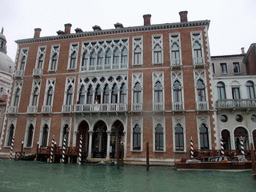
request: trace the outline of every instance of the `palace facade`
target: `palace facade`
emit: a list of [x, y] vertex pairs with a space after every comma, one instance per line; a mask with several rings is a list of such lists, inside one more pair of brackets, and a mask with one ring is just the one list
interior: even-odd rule
[[143, 15], [144, 26], [125, 27], [120, 23], [116, 23], [113, 29], [102, 30], [100, 26], [93, 26], [93, 31], [84, 32], [79, 28], [75, 29], [75, 33], [71, 33], [71, 24], [65, 24], [65, 31], [58, 30], [56, 36], [40, 37], [41, 28], [36, 28], [33, 38], [17, 40], [18, 48], [16, 59], [16, 68], [13, 80], [12, 92], [8, 102], [8, 108], [0, 142], [2, 155], [9, 154], [12, 137], [14, 137], [14, 152], [20, 150], [21, 143], [24, 142], [24, 150], [26, 154], [36, 153], [37, 142], [42, 147], [50, 146], [53, 136], [57, 146], [62, 146], [63, 138], [67, 138], [67, 145], [71, 147], [77, 147], [82, 134], [83, 148], [87, 151], [88, 159], [110, 159], [115, 157], [116, 153], [117, 142], [122, 142], [124, 146], [124, 160], [129, 161], [145, 161], [146, 154], [145, 143], [149, 141], [149, 152], [150, 160], [160, 162], [167, 161], [172, 162], [176, 159], [189, 156], [190, 144], [190, 138], [194, 143], [194, 147], [201, 149], [216, 149], [216, 138], [218, 133], [214, 124], [214, 107], [212, 94], [212, 73], [210, 69], [210, 53], [208, 32], [210, 21], [206, 20], [198, 21], [187, 21], [187, 10], [180, 13], [180, 22], [161, 24], [151, 24], [151, 15]]

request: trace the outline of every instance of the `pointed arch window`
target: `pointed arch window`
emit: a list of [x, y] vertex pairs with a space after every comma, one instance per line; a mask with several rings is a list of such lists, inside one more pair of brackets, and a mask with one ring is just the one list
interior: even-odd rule
[[118, 99], [118, 89], [116, 84], [114, 84], [112, 90], [111, 99], [111, 103], [117, 103]]
[[70, 67], [68, 68], [72, 69], [75, 69], [76, 62], [77, 52], [75, 51], [73, 51], [72, 55], [71, 53], [70, 63]]
[[66, 146], [68, 146], [69, 132], [69, 126], [70, 125], [66, 124], [63, 129], [63, 134], [62, 145], [63, 147], [63, 143], [65, 137], [66, 139]]
[[246, 83], [246, 87], [247, 91], [248, 99], [255, 99], [255, 95], [254, 84], [252, 81], [247, 81]]
[[66, 98], [66, 105], [72, 105], [72, 102], [73, 98], [72, 100], [73, 94], [73, 87], [70, 85], [68, 88]]
[[114, 51], [113, 56], [113, 64], [119, 64], [119, 50], [117, 47]]
[[219, 82], [218, 81], [217, 86], [218, 99], [226, 99], [225, 84], [223, 82]]
[[51, 106], [52, 104], [53, 92], [53, 88], [51, 85], [48, 90], [47, 95], [46, 105]]
[[202, 56], [202, 52], [201, 45], [198, 41], [196, 41], [193, 46], [194, 52], [194, 57], [199, 58], [203, 57]]
[[85, 88], [83, 84], [80, 89], [79, 96], [79, 104], [84, 104], [85, 102]]
[[105, 66], [106, 64], [105, 69], [110, 69], [111, 61], [111, 52], [109, 48], [108, 48], [105, 55]]
[[37, 68], [40, 69], [42, 68], [44, 56], [42, 53], [39, 57], [38, 62]]
[[161, 84], [158, 80], [158, 82], [156, 82], [155, 86], [154, 95], [154, 99], [155, 103], [162, 103], [163, 101], [163, 89]]
[[34, 130], [34, 127], [31, 123], [28, 129], [28, 134], [27, 138], [26, 147], [31, 147], [32, 145], [33, 134]]
[[109, 89], [108, 85], [106, 85], [103, 92], [103, 103], [109, 103]]
[[88, 52], [86, 51], [84, 51], [82, 58], [81, 71], [86, 71], [87, 67], [88, 59]]
[[37, 104], [39, 93], [39, 88], [37, 87], [35, 87], [35, 89], [33, 93], [33, 94], [32, 98], [33, 96], [32, 101], [32, 106], [37, 106]]
[[139, 125], [137, 123], [133, 129], [133, 150], [141, 150], [141, 129]]
[[200, 133], [200, 149], [205, 150], [205, 149], [209, 149], [209, 136], [208, 129], [205, 124], [202, 124], [199, 129]]
[[57, 60], [58, 56], [57, 53], [54, 53], [51, 60], [51, 65], [50, 70], [55, 70], [57, 66]]
[[174, 102], [182, 102], [182, 96], [181, 83], [177, 80], [176, 80], [173, 85], [173, 92]]
[[126, 86], [123, 82], [123, 84], [120, 90], [120, 103], [126, 103], [126, 93], [127, 89], [126, 91]]
[[138, 82], [135, 84], [134, 91], [133, 103], [142, 103], [141, 93], [142, 89], [140, 83]]
[[141, 55], [142, 57], [141, 48], [138, 46], [137, 46], [134, 51], [134, 64], [136, 65], [137, 64], [141, 64]]
[[205, 89], [205, 85], [203, 81], [204, 80], [199, 79], [197, 82], [197, 92], [198, 100], [199, 102], [206, 101]]
[[124, 47], [121, 53], [121, 62], [122, 64], [126, 64], [128, 59], [126, 58], [128, 58], [128, 54], [127, 49], [128, 48]]
[[26, 56], [23, 56], [20, 63], [20, 70], [25, 70], [26, 58]]
[[183, 129], [180, 124], [177, 124], [176, 128], [175, 126], [175, 150], [178, 151], [184, 151], [184, 136]]
[[96, 55], [95, 50], [92, 50], [91, 54], [90, 55], [90, 61], [89, 66], [89, 70], [94, 70], [95, 68], [96, 59]]
[[87, 96], [87, 104], [92, 104], [93, 102], [93, 88], [91, 84], [88, 89]]
[[[103, 65], [103, 52], [101, 48], [98, 53], [98, 57], [97, 57], [97, 66], [98, 68], [97, 69], [102, 69], [102, 67], [100, 67], [101, 66]], [[100, 67], [100, 68], [99, 67]]]
[[[176, 60], [180, 59], [179, 45], [178, 47], [177, 43], [174, 43], [172, 47], [171, 48], [171, 52], [172, 60]], [[178, 62], [177, 64], [179, 64]]]
[[43, 147], [47, 147], [48, 135], [49, 128], [47, 124], [45, 124], [43, 128], [42, 139], [41, 147], [42, 146]]
[[162, 151], [164, 150], [164, 146], [163, 143], [164, 145], [163, 136], [163, 128], [159, 123], [155, 129], [155, 150], [158, 151]]
[[154, 63], [162, 63], [162, 50], [159, 44], [157, 44], [154, 48]]
[[8, 139], [7, 146], [11, 146], [12, 140], [14, 133], [14, 126], [12, 123], [9, 129]]
[[21, 89], [17, 88], [15, 93], [14, 98], [13, 106], [16, 106], [17, 107], [19, 103], [20, 94], [20, 90]]
[[95, 104], [97, 102], [99, 105], [101, 102], [101, 89], [100, 85], [98, 85], [95, 92]]

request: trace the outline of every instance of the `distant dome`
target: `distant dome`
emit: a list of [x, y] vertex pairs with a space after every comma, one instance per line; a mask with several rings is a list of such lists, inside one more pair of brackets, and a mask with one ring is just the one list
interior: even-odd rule
[[5, 34], [4, 36], [1, 32], [0, 34], [0, 38], [6, 40]]
[[11, 58], [7, 55], [1, 52], [0, 53], [0, 71], [3, 72], [7, 73], [11, 75], [12, 75], [14, 71], [14, 67], [15, 65]]

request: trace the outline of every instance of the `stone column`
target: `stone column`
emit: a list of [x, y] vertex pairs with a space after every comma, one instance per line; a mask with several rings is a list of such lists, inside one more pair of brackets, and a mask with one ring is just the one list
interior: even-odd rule
[[230, 140], [231, 146], [231, 150], [235, 150], [235, 143], [234, 134], [230, 134]]
[[91, 158], [92, 148], [92, 139], [93, 131], [88, 131], [89, 133], [89, 145], [88, 158]]
[[107, 152], [106, 159], [110, 159], [110, 141], [111, 131], [107, 131]]

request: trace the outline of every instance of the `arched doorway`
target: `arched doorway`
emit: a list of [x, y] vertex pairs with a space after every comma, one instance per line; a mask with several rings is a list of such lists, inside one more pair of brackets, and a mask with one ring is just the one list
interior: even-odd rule
[[221, 134], [224, 144], [224, 149], [226, 150], [230, 150], [231, 149], [230, 142], [230, 132], [227, 130], [222, 130]]
[[120, 143], [124, 141], [124, 134], [123, 130], [124, 132], [124, 127], [122, 123], [118, 120], [114, 122], [111, 128], [111, 132], [110, 145], [110, 157], [112, 158], [116, 158], [116, 155], [118, 141]]
[[83, 121], [79, 124], [78, 129], [76, 141], [76, 145], [77, 149], [79, 147], [80, 137], [82, 134], [82, 149], [86, 154], [88, 153], [89, 141], [89, 132], [88, 134], [89, 127], [88, 123], [85, 121]]
[[240, 138], [241, 136], [242, 138], [244, 143], [244, 147], [245, 149], [249, 149], [248, 134], [247, 130], [246, 129], [242, 127], [239, 127], [235, 129], [234, 134], [235, 144], [235, 148], [236, 150], [240, 150], [241, 149]]
[[95, 125], [93, 130], [92, 141], [92, 152], [93, 158], [104, 158], [106, 157], [107, 149], [107, 128], [106, 124], [102, 121], [100, 119]]

